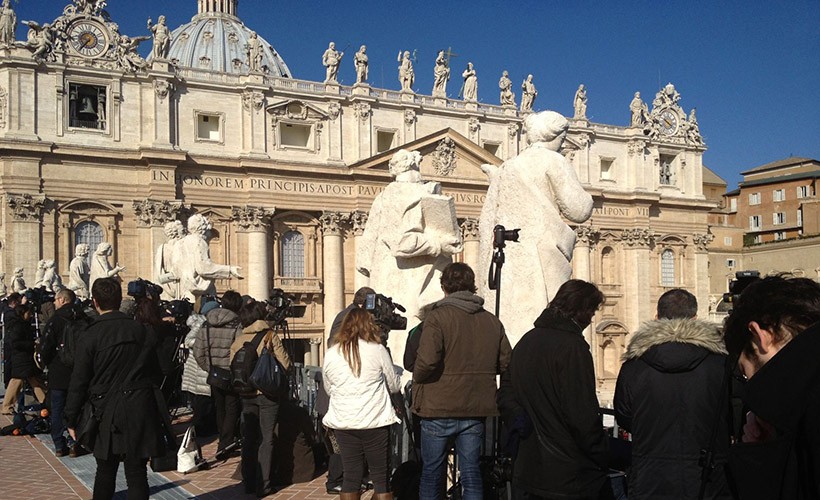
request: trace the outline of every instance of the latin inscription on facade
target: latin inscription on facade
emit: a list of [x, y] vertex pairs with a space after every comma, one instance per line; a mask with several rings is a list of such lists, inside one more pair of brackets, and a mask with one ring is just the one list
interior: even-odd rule
[[649, 217], [649, 209], [646, 207], [616, 207], [603, 205], [605, 206], [593, 207], [593, 215], [604, 216], [627, 217]]

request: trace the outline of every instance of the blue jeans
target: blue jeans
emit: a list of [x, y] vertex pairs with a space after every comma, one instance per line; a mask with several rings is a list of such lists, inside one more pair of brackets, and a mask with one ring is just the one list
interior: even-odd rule
[[479, 465], [479, 459], [485, 431], [484, 419], [424, 418], [421, 422], [421, 444], [422, 472], [419, 497], [426, 500], [444, 499], [444, 482], [448, 442], [454, 438], [463, 493], [462, 500], [483, 500], [483, 488]]
[[51, 404], [50, 414], [51, 424], [51, 435], [55, 448], [55, 452], [65, 449], [68, 445], [64, 432], [66, 429], [63, 421], [64, 409], [66, 404], [68, 391], [53, 389], [49, 391]]

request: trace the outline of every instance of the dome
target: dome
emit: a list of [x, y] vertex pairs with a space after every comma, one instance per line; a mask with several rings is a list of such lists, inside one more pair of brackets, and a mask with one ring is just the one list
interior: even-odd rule
[[[200, 1], [199, 12], [190, 22], [179, 27], [172, 32], [168, 58], [179, 67], [201, 69], [234, 74], [247, 74], [249, 70], [246, 46], [253, 33], [235, 14], [236, 3], [230, 2], [217, 2], [210, 0]], [[291, 73], [283, 59], [267, 41], [259, 37], [263, 54], [261, 66], [264, 73], [274, 76], [291, 78]]]

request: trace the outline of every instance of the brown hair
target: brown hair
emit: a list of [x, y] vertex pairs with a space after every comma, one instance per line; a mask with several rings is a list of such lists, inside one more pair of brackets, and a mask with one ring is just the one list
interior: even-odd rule
[[353, 308], [344, 318], [342, 324], [336, 336], [336, 341], [344, 358], [348, 363], [354, 375], [358, 378], [361, 372], [361, 362], [358, 343], [359, 339], [369, 342], [380, 343], [380, 330], [373, 319], [372, 315], [364, 309], [358, 308]]

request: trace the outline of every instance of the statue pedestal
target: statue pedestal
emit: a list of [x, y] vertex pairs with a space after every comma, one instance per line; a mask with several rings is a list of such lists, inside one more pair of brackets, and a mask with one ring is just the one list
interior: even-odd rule
[[465, 101], [465, 109], [468, 110], [473, 111], [477, 111], [478, 107], [478, 105], [477, 101], [469, 100], [471, 101]]
[[339, 95], [340, 93], [340, 85], [336, 82], [325, 82], [325, 92], [330, 94]]
[[411, 90], [402, 90], [401, 93], [401, 100], [404, 102], [414, 102], [415, 100], [415, 93]]
[[434, 102], [436, 106], [439, 106], [445, 108], [447, 107], [447, 100], [446, 96], [435, 96], [434, 98]]
[[152, 60], [151, 67], [152, 71], [156, 71], [168, 73], [172, 72], [173, 70], [172, 66], [168, 60], [160, 59]]
[[503, 108], [504, 115], [509, 116], [517, 116], [518, 112], [516, 106], [512, 105], [504, 105]]
[[357, 83], [353, 85], [352, 92], [355, 95], [370, 95], [370, 85], [364, 82], [360, 82], [362, 83]]

